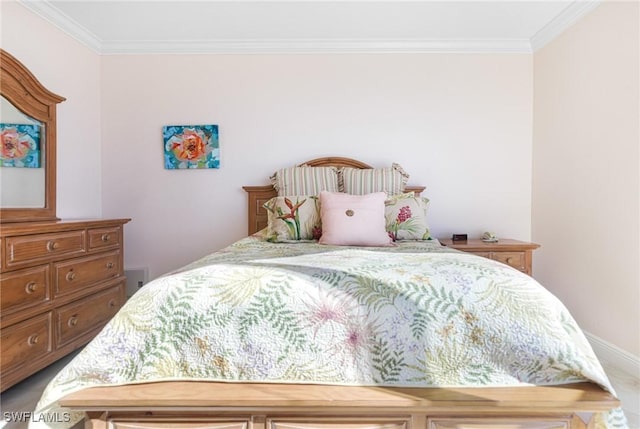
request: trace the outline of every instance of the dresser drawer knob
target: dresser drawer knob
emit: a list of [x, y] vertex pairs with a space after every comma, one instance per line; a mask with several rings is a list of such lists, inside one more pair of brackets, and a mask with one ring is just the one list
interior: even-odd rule
[[108, 269], [112, 269], [114, 267], [114, 263], [113, 262], [109, 262], [106, 264], [106, 268]]
[[27, 342], [28, 345], [31, 346], [35, 345], [38, 343], [39, 339], [39, 335], [37, 334], [32, 334], [32, 335], [28, 337]]
[[37, 287], [37, 283], [34, 281], [30, 281], [32, 282], [28, 282], [25, 286], [25, 292], [28, 294], [32, 294], [36, 291]]
[[115, 299], [111, 299], [108, 303], [109, 308], [112, 308], [116, 306], [116, 301]]
[[104, 242], [108, 242], [110, 239], [110, 235], [106, 233], [104, 234], [102, 234], [101, 239]]
[[78, 320], [77, 316], [72, 316], [68, 321], [68, 325], [69, 327], [73, 327], [77, 325]]
[[70, 282], [76, 279], [76, 273], [73, 271], [69, 271], [66, 276], [66, 280]]
[[512, 264], [513, 263], [513, 259], [512, 257], [508, 257], [507, 259], [506, 257], [506, 261], [508, 264]]
[[51, 252], [57, 250], [59, 247], [59, 243], [55, 241], [48, 241], [47, 246], [47, 250]]

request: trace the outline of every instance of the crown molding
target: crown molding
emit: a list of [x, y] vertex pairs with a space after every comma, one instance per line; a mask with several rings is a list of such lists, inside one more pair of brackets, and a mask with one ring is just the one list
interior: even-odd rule
[[103, 55], [134, 54], [140, 55], [145, 54], [302, 54], [325, 53], [516, 53], [532, 53], [529, 40], [523, 39], [506, 40], [502, 39], [473, 40], [469, 39], [314, 39], [265, 39], [209, 40], [123, 41], [113, 42], [103, 41], [80, 24], [61, 12], [47, 0], [18, 0], [19, 3], [97, 53]]
[[495, 53], [530, 54], [548, 43], [583, 16], [599, 5], [601, 0], [578, 0], [573, 2], [551, 21], [537, 32], [531, 39], [411, 39], [331, 39], [327, 38], [311, 39], [265, 39], [178, 40], [155, 41], [147, 40], [110, 42], [102, 40], [83, 26], [60, 11], [47, 0], [16, 0], [22, 5], [97, 53], [103, 55], [132, 54], [300, 54], [327, 53]]
[[102, 43], [101, 53], [105, 55], [124, 54], [306, 54], [329, 53], [531, 53], [529, 40], [457, 40], [435, 39], [252, 39], [226, 40], [184, 40], [113, 42]]
[[99, 54], [101, 53], [101, 40], [88, 30], [77, 22], [61, 12], [47, 0], [16, 0], [26, 8], [60, 29], [67, 34]]
[[550, 42], [575, 23], [602, 3], [601, 0], [577, 0], [573, 2], [531, 37], [531, 48], [533, 52], [537, 51]]

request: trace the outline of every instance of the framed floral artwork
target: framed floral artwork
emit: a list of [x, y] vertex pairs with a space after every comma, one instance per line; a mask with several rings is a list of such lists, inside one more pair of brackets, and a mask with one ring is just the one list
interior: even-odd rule
[[30, 124], [16, 124], [0, 123], [0, 134], [1, 138], [0, 145], [0, 167], [40, 168], [41, 164], [40, 135], [40, 125]]
[[195, 169], [220, 168], [218, 125], [172, 125], [163, 127], [163, 132], [165, 167], [167, 169]]

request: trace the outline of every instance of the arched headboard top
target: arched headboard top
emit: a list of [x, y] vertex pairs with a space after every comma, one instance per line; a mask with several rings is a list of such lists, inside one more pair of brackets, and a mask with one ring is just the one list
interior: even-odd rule
[[[272, 185], [263, 185], [261, 186], [242, 186], [248, 195], [248, 231], [249, 235], [256, 233], [266, 227], [268, 222], [266, 209], [264, 209], [263, 204], [273, 197], [277, 196], [277, 192]], [[343, 157], [321, 157], [298, 164], [313, 167], [347, 167], [363, 169], [368, 169], [373, 167], [363, 162], [354, 159]], [[406, 192], [414, 192], [417, 196], [426, 188], [423, 186], [405, 186]]]
[[357, 160], [349, 158], [341, 157], [321, 157], [323, 158], [318, 158], [305, 162], [299, 165], [315, 167], [325, 167], [329, 166], [338, 167], [348, 167], [362, 169], [367, 169], [374, 168], [369, 165]]

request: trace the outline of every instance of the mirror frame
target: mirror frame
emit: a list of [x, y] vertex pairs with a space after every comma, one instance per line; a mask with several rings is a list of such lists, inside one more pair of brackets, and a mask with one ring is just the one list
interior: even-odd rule
[[10, 54], [3, 49], [0, 49], [0, 94], [4, 97], [23, 113], [43, 123], [45, 128], [45, 141], [43, 163], [45, 170], [45, 199], [43, 208], [0, 208], [0, 223], [12, 222], [58, 220], [56, 216], [56, 106], [66, 99], [55, 94], [45, 88], [25, 66]]

